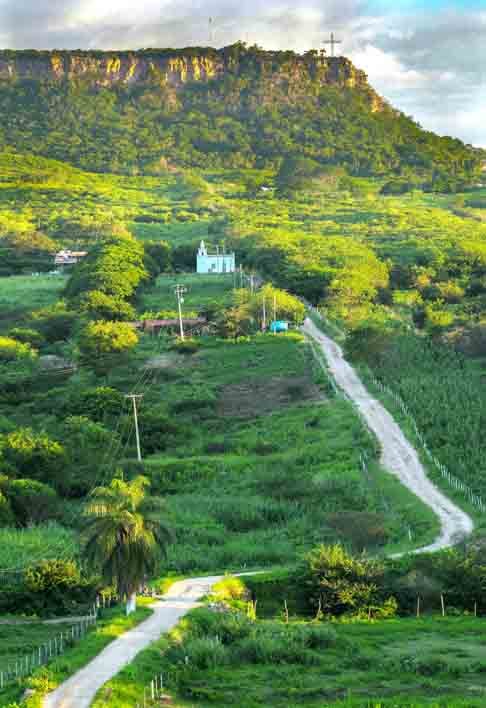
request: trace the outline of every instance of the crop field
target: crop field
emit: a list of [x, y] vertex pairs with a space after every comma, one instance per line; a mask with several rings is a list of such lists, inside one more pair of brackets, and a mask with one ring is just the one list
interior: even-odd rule
[[[418, 708], [473, 708], [483, 706], [486, 687], [484, 652], [486, 630], [482, 620], [466, 617], [385, 620], [377, 623], [312, 623], [295, 619], [286, 624], [281, 620], [257, 620], [252, 622], [243, 617], [240, 621], [231, 623], [224, 615], [215, 615], [203, 609], [192, 613], [173, 634], [169, 642], [164, 638], [143, 652], [125, 669], [99, 692], [95, 707], [110, 706], [124, 708], [134, 705], [152, 678], [163, 671], [168, 691], [176, 696], [177, 704], [205, 708], [255, 708], [262, 705], [282, 708], [352, 706], [356, 708], [391, 708], [408, 706]], [[182, 658], [188, 656], [184, 666]]]
[[372, 368], [376, 376], [400, 395], [407, 404], [430, 448], [443, 464], [457, 477], [471, 487], [474, 492], [486, 499], [486, 443], [484, 432], [486, 421], [486, 389], [483, 365], [447, 348], [410, 335], [394, 338], [386, 355], [377, 359]]

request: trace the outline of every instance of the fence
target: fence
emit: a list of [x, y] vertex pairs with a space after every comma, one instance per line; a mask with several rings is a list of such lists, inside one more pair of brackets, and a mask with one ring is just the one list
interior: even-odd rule
[[136, 702], [136, 708], [152, 708], [152, 707], [160, 704], [155, 702], [164, 695], [164, 684], [163, 675], [161, 674], [151, 680], [150, 684], [143, 689], [143, 698], [142, 702]]
[[[450, 472], [431, 451], [424, 436], [418, 428], [415, 418], [402, 398], [388, 386], [384, 384], [375, 377], [371, 372], [370, 377], [373, 384], [383, 393], [391, 397], [404, 415], [409, 421], [419, 442], [423, 449], [424, 453], [429, 461], [435, 468], [446, 482], [456, 491], [463, 493], [467, 500], [476, 508], [481, 512], [486, 511], [486, 504], [480, 495], [474, 493], [472, 489], [461, 480], [454, 476]], [[315, 307], [303, 299], [301, 300], [306, 306], [316, 317], [325, 322], [325, 319], [316, 307]], [[332, 389], [336, 390], [335, 383]]]
[[5, 669], [0, 670], [0, 690], [9, 683], [29, 675], [35, 669], [49, 662], [51, 659], [61, 655], [66, 649], [85, 636], [89, 628], [95, 624], [97, 620], [97, 612], [96, 605], [93, 605], [91, 613], [87, 616], [71, 626], [68, 630], [62, 631], [58, 635], [41, 645], [30, 654], [20, 658], [7, 665]]
[[475, 494], [472, 489], [461, 480], [450, 473], [446, 466], [442, 464], [429, 448], [425, 437], [418, 428], [415, 418], [400, 395], [395, 392], [389, 387], [381, 382], [371, 373], [370, 377], [373, 384], [383, 393], [391, 397], [399, 408], [404, 416], [408, 419], [411, 424], [415, 434], [428, 460], [436, 469], [444, 480], [455, 490], [463, 493], [468, 501], [476, 508], [483, 513], [486, 509], [486, 504], [479, 495]]

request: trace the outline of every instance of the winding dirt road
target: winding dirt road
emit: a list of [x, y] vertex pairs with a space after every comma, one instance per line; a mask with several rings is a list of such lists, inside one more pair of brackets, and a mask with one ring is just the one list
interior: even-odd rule
[[338, 385], [354, 402], [370, 429], [376, 436], [382, 449], [381, 464], [389, 472], [395, 475], [401, 482], [434, 511], [440, 520], [441, 532], [435, 541], [428, 546], [416, 550], [415, 552], [430, 552], [449, 547], [472, 532], [473, 524], [471, 518], [442, 493], [428, 478], [416, 452], [388, 411], [365, 388], [354, 369], [344, 358], [341, 348], [331, 339], [321, 332], [311, 320], [307, 318], [302, 330], [318, 343], [326, 358], [329, 370]]
[[176, 582], [169, 590], [162, 600], [155, 602], [151, 607], [154, 612], [150, 617], [112, 642], [88, 664], [44, 698], [43, 708], [88, 708], [100, 688], [134, 659], [138, 653], [176, 625], [183, 615], [198, 605], [199, 600], [208, 593], [213, 585], [220, 580], [220, 576], [197, 578]]

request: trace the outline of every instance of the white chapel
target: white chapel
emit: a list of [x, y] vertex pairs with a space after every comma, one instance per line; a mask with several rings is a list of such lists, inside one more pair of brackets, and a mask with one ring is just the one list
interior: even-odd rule
[[235, 272], [235, 254], [231, 253], [219, 252], [219, 248], [216, 246], [216, 253], [210, 254], [207, 249], [203, 240], [201, 243], [197, 253], [197, 273], [206, 274], [215, 273], [213, 274], [231, 273]]

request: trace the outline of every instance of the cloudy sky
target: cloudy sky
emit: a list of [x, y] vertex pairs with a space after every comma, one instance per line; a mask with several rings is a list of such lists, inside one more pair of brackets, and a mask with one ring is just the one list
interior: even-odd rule
[[486, 147], [486, 0], [293, 0], [115, 0], [0, 0], [0, 46], [7, 48], [68, 48], [133, 49], [145, 47], [172, 47], [210, 44], [224, 46], [240, 39], [270, 49], [285, 48], [299, 51], [322, 47], [322, 42], [332, 30], [344, 41], [339, 50], [367, 72], [374, 87], [401, 110], [413, 116], [426, 128]]

